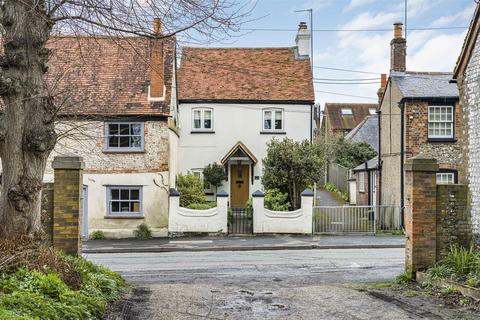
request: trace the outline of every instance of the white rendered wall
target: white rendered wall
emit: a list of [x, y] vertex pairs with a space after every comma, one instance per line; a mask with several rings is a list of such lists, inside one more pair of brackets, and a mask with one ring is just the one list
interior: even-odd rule
[[301, 196], [301, 208], [295, 211], [272, 211], [264, 208], [264, 197], [253, 197], [253, 231], [255, 234], [260, 233], [276, 233], [299, 234], [312, 234], [313, 202], [313, 196]]
[[179, 206], [179, 196], [170, 196], [169, 215], [169, 222], [168, 226], [169, 232], [178, 232], [187, 233], [191, 232], [212, 233], [228, 233], [228, 197], [217, 197], [217, 207], [205, 210], [196, 210], [185, 208]]
[[[150, 227], [155, 237], [168, 236], [168, 172], [160, 172], [158, 173], [132, 173], [110, 174], [91, 174], [85, 173], [83, 179], [84, 185], [88, 186], [88, 212], [89, 234], [96, 230], [100, 230], [104, 232], [107, 238], [124, 238], [133, 237], [133, 232], [139, 224], [145, 223]], [[142, 206], [143, 216], [139, 219], [134, 219], [124, 218], [118, 219], [108, 218], [107, 213], [107, 185], [118, 185], [127, 186], [129, 185], [142, 186]], [[54, 182], [53, 174], [48, 174], [44, 176], [44, 182]]]
[[[281, 139], [287, 137], [297, 141], [310, 140], [311, 122], [310, 105], [260, 104], [209, 103], [181, 103], [179, 109], [179, 163], [178, 172], [185, 173], [192, 170], [202, 169], [207, 165], [214, 162], [220, 163], [221, 160], [234, 145], [240, 141], [254, 154], [258, 161], [254, 169], [254, 175], [260, 178], [252, 182], [250, 176], [250, 194], [256, 190], [264, 190], [261, 184], [262, 168], [262, 160], [266, 155], [267, 142], [274, 138]], [[284, 110], [284, 130], [286, 134], [261, 134], [264, 108], [276, 108]], [[213, 108], [213, 134], [205, 133], [192, 133], [192, 109], [198, 107]], [[230, 182], [226, 181], [218, 190], [223, 190], [230, 194]]]

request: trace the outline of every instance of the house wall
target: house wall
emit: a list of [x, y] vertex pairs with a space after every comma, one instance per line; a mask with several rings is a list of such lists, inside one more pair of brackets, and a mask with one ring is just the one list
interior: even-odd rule
[[[179, 156], [180, 161], [178, 171], [184, 173], [196, 169], [202, 169], [207, 165], [214, 162], [220, 163], [221, 160], [234, 145], [240, 141], [251, 151], [258, 161], [254, 168], [254, 176], [259, 178], [250, 182], [250, 194], [257, 190], [262, 190], [261, 178], [263, 169], [262, 160], [266, 155], [266, 144], [274, 138], [281, 139], [287, 137], [296, 141], [310, 140], [310, 125], [311, 121], [310, 110], [310, 105], [262, 104], [209, 103], [181, 103], [179, 109]], [[279, 108], [284, 110], [284, 128], [285, 134], [261, 134], [264, 108]], [[191, 133], [193, 124], [192, 117], [192, 108], [204, 107], [213, 109], [213, 133]], [[226, 181], [218, 190], [223, 190], [230, 194], [230, 182]]]
[[401, 99], [401, 95], [397, 86], [390, 81], [387, 86], [380, 110], [381, 111], [380, 148], [381, 159], [382, 163], [381, 180], [381, 205], [394, 205], [399, 206], [401, 201], [400, 174], [400, 143], [401, 128], [400, 109], [398, 104]]
[[[56, 155], [74, 154], [83, 157], [85, 164], [83, 183], [88, 187], [88, 210], [89, 232], [96, 230], [103, 230], [107, 237], [120, 238], [133, 236], [132, 232], [139, 224], [144, 223], [151, 227], [155, 236], [167, 236], [168, 218], [168, 200], [169, 178], [168, 166], [169, 162], [169, 146], [168, 142], [169, 132], [166, 121], [145, 121], [144, 125], [145, 143], [145, 151], [133, 153], [104, 153], [104, 121], [83, 121], [59, 123], [57, 128], [60, 133], [70, 132], [66, 136], [60, 139], [49, 158], [44, 178], [44, 182], [53, 182], [53, 171], [51, 167], [51, 162]], [[123, 185], [142, 186], [143, 210], [143, 215], [140, 219], [112, 218], [107, 217], [107, 189], [108, 185]]]
[[[461, 170], [463, 159], [461, 152], [461, 148], [459, 143], [453, 142], [428, 142], [428, 103], [424, 101], [406, 103], [405, 110], [406, 128], [409, 128], [405, 132], [405, 157], [408, 158], [419, 154], [436, 159], [439, 165], [440, 169], [453, 169], [459, 170], [458, 182], [464, 184], [465, 176]], [[455, 139], [461, 140], [463, 123], [460, 103], [455, 103]]]
[[[366, 171], [357, 171], [355, 174], [356, 180], [356, 188], [357, 192], [356, 197], [356, 205], [360, 205], [360, 206], [369, 204], [369, 194], [368, 177], [369, 173]], [[360, 175], [363, 173], [365, 175], [364, 184], [364, 188], [362, 193], [360, 190], [360, 185], [361, 181], [360, 180]]]
[[480, 111], [478, 107], [480, 104], [480, 36], [476, 41], [470, 60], [464, 74], [458, 80], [463, 111], [463, 119], [465, 124], [461, 141], [462, 147], [462, 151], [465, 161], [462, 171], [466, 173], [469, 193], [469, 202], [468, 206], [470, 210], [473, 235], [477, 244], [480, 244], [480, 149]]

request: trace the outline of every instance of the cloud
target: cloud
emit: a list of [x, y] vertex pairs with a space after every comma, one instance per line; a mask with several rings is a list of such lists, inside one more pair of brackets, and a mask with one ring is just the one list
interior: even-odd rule
[[468, 21], [471, 19], [475, 9], [475, 6], [471, 5], [469, 5], [459, 12], [454, 14], [440, 17], [435, 20], [431, 25], [433, 27], [437, 27], [452, 26], [453, 23], [460, 22]]
[[349, 4], [344, 8], [344, 11], [348, 11], [359, 8], [360, 7], [374, 2], [376, 0], [351, 0]]

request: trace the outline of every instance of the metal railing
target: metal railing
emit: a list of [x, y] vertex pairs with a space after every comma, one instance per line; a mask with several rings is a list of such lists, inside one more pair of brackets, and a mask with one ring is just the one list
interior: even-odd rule
[[253, 210], [250, 208], [230, 208], [228, 216], [228, 234], [253, 234]]
[[375, 234], [383, 232], [402, 232], [402, 212], [401, 207], [395, 206], [389, 206], [383, 205], [381, 206], [315, 206], [313, 209], [313, 233], [335, 234], [338, 233], [362, 233]]

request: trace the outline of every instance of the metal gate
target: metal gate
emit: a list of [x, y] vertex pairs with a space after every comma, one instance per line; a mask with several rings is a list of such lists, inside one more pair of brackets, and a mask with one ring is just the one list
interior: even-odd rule
[[230, 208], [228, 218], [228, 234], [253, 234], [253, 209], [249, 208]]
[[387, 206], [383, 205], [381, 206], [315, 206], [313, 209], [313, 233], [320, 233], [332, 234], [341, 233], [360, 233], [375, 234], [379, 232], [402, 232], [402, 211], [400, 207], [396, 206]]

